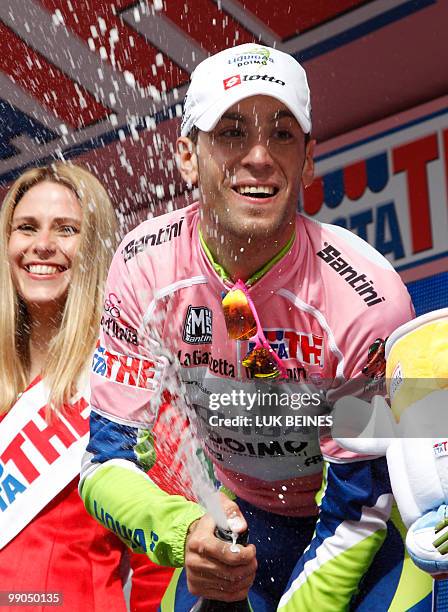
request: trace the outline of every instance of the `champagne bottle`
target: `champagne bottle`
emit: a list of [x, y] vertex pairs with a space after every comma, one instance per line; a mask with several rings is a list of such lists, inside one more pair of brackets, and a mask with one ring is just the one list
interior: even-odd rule
[[[201, 597], [191, 609], [190, 612], [252, 612], [247, 598], [243, 600], [234, 602], [227, 602], [202, 598]], [[216, 527], [215, 532], [216, 537], [224, 541], [233, 542], [232, 532], [230, 530], [226, 530]], [[246, 545], [248, 541], [248, 530], [239, 535], [236, 542], [237, 544]]]

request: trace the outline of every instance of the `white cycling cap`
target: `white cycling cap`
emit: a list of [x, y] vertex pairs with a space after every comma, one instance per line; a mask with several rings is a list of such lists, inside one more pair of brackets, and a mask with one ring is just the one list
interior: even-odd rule
[[194, 126], [207, 132], [213, 129], [225, 111], [238, 102], [248, 97], [262, 95], [273, 97], [285, 105], [297, 120], [304, 133], [308, 134], [311, 130], [311, 109], [310, 94], [305, 70], [292, 56], [276, 49], [252, 43], [248, 43], [235, 47], [226, 49], [202, 61], [193, 72], [190, 85], [185, 98], [181, 130], [181, 136], [187, 136]]

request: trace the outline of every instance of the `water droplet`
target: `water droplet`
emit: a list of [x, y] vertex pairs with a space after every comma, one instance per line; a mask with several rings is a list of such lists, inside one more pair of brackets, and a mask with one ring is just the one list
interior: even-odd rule
[[123, 73], [124, 78], [127, 84], [128, 85], [133, 88], [135, 88], [136, 84], [135, 78], [133, 74], [129, 71], [125, 70]]

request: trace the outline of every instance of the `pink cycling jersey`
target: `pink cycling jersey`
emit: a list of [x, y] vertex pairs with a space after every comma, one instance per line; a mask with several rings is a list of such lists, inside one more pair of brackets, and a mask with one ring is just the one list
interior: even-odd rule
[[[91, 410], [117, 423], [141, 429], [154, 426], [163, 389], [173, 392], [173, 370], [184, 382], [189, 413], [194, 416], [196, 429], [219, 480], [242, 498], [264, 509], [282, 514], [302, 516], [315, 513], [314, 496], [321, 483], [322, 454], [335, 461], [351, 459], [328, 436], [319, 441], [318, 428], [297, 423], [292, 417], [322, 413], [322, 397], [328, 403], [354, 385], [367, 387], [372, 380], [362, 370], [366, 366], [369, 348], [377, 338], [384, 339], [397, 327], [413, 316], [412, 304], [405, 287], [387, 260], [361, 239], [343, 228], [322, 224], [297, 214], [295, 239], [290, 251], [249, 289], [267, 340], [282, 360], [288, 372], [288, 380], [270, 382], [252, 378], [241, 362], [254, 343], [228, 339], [221, 304], [222, 296], [232, 285], [217, 274], [199, 242], [199, 204], [144, 222], [125, 238], [113, 261], [108, 280], [100, 341], [93, 362]], [[307, 392], [311, 399], [301, 404], [298, 398]]]

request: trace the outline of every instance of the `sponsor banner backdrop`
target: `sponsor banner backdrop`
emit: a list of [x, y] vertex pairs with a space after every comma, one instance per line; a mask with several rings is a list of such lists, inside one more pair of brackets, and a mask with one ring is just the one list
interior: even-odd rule
[[346, 227], [365, 239], [384, 255], [401, 274], [406, 283], [446, 271], [448, 267], [448, 200], [447, 196], [448, 156], [448, 98], [443, 98], [433, 103], [333, 140], [317, 149], [316, 180], [302, 195], [302, 208], [307, 215], [320, 221], [337, 224]]
[[[350, 90], [340, 97], [331, 95], [321, 86], [346, 60], [333, 56], [333, 52], [348, 53], [351, 58], [372, 58], [376, 35], [387, 35], [389, 28], [402, 24], [413, 32], [415, 18], [427, 15], [437, 23], [444, 23], [444, 8], [435, 0], [342, 0], [333, 6], [308, 0], [289, 4], [287, 12], [279, 0], [246, 1], [230, 0], [173, 0], [169, 2], [145, 0], [90, 0], [88, 9], [82, 0], [4, 0], [0, 5], [0, 137], [0, 196], [4, 195], [5, 187], [28, 166], [46, 163], [57, 157], [87, 163], [106, 185], [115, 203], [124, 213], [143, 207], [157, 214], [182, 191], [178, 175], [171, 166], [173, 134], [168, 132], [173, 123], [176, 130], [182, 102], [190, 75], [198, 63], [208, 55], [228, 46], [249, 42], [267, 44], [289, 52], [306, 64], [311, 78], [316, 116], [326, 117], [325, 100], [331, 99], [333, 131], [336, 117], [353, 117], [354, 102], [350, 103]], [[396, 37], [387, 41], [381, 40], [381, 49], [396, 48]], [[358, 69], [351, 60], [350, 76], [356, 79]], [[442, 55], [443, 48], [432, 51], [431, 57]], [[403, 43], [415, 36], [402, 35]]]

